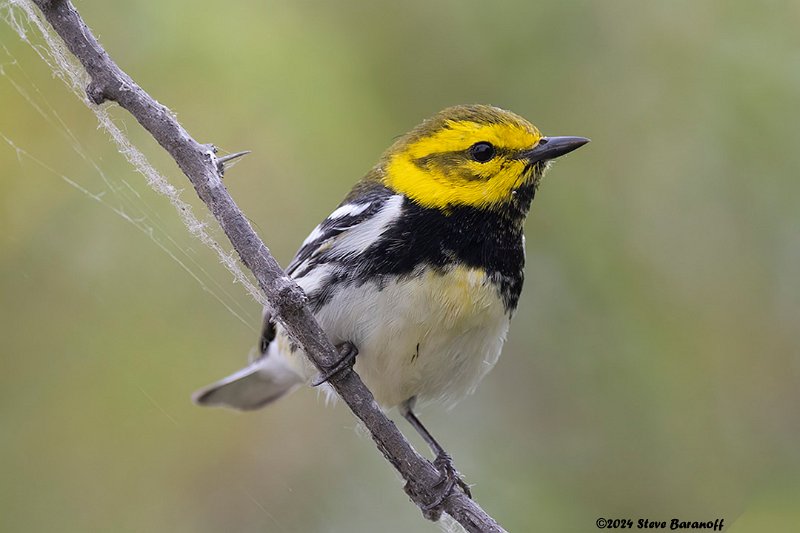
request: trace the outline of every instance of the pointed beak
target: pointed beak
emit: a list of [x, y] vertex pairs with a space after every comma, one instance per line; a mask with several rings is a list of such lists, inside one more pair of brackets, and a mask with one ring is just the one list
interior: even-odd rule
[[536, 146], [528, 151], [524, 152], [523, 157], [527, 159], [532, 163], [543, 161], [551, 160], [571, 152], [588, 143], [590, 139], [582, 137], [561, 136], [559, 137], [545, 137], [541, 138]]

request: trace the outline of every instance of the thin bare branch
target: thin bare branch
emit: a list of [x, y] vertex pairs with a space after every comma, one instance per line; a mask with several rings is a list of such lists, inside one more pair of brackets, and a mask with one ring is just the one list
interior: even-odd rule
[[[245, 266], [251, 270], [261, 289], [274, 309], [277, 318], [321, 372], [331, 368], [339, 356], [306, 305], [306, 296], [297, 284], [286, 275], [230, 196], [221, 179], [222, 166], [213, 146], [196, 142], [178, 122], [170, 110], [156, 101], [120, 69], [101, 46], [69, 0], [33, 0], [46, 19], [85, 68], [91, 80], [86, 90], [88, 98], [97, 105], [107, 101], [114, 101], [133, 115], [136, 119], [174, 159], [219, 223]], [[332, 386], [370, 432], [379, 449], [405, 480], [405, 491], [429, 519], [438, 519], [442, 512], [449, 514], [469, 531], [503, 532], [502, 527], [459, 489], [455, 487], [437, 508], [427, 510], [431, 501], [435, 503], [440, 474], [433, 464], [416, 452], [391, 420], [384, 414], [358, 375], [353, 371], [337, 373], [331, 380]]]

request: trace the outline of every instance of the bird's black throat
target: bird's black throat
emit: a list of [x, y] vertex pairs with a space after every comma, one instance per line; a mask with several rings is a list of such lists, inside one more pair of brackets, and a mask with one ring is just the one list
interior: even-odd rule
[[497, 287], [506, 309], [510, 314], [516, 309], [524, 280], [523, 270], [525, 261], [523, 237], [523, 223], [535, 194], [536, 185], [532, 181], [515, 190], [507, 203], [490, 209], [465, 206], [452, 206], [447, 211], [424, 207], [408, 198], [404, 199], [401, 220], [386, 230], [381, 239], [370, 248], [359, 262], [357, 279], [379, 279], [388, 275], [411, 275], [422, 265], [443, 271], [455, 265], [483, 269], [489, 278]]

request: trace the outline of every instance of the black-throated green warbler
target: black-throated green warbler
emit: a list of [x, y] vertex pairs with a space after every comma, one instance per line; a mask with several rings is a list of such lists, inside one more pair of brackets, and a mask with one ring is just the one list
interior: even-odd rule
[[[523, 284], [524, 248], [523, 224], [538, 184], [550, 161], [589, 142], [583, 137], [543, 137], [531, 123], [510, 112], [482, 104], [446, 108], [395, 142], [334, 211], [311, 232], [286, 270], [307, 293], [312, 310], [333, 344], [351, 343], [358, 351], [355, 368], [382, 407], [397, 407], [440, 455], [445, 453], [411, 412], [416, 400], [452, 404], [473, 390], [498, 359]], [[318, 373], [281, 330], [266, 316], [257, 360], [244, 369], [195, 394], [197, 403], [244, 409], [260, 408], [313, 378]]]

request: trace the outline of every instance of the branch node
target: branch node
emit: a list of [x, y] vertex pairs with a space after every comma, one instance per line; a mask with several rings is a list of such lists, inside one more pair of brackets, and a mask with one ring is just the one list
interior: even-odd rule
[[280, 306], [282, 313], [287, 313], [296, 314], [307, 304], [307, 297], [300, 287], [290, 279], [285, 276], [282, 276], [275, 280], [275, 284], [278, 295], [278, 305]]
[[[220, 175], [224, 175], [225, 169], [226, 169], [225, 165], [242, 157], [252, 152], [248, 150], [246, 150], [219, 157], [216, 158], [217, 169]], [[215, 151], [216, 154], [216, 148]]]
[[429, 487], [421, 485], [419, 481], [415, 480], [408, 480], [404, 486], [404, 490], [411, 500], [417, 504], [424, 518], [431, 521], [438, 521], [441, 517], [444, 502], [446, 498], [441, 499], [437, 504], [431, 505], [423, 502], [429, 501], [434, 498], [430, 493]]
[[104, 103], [108, 99], [103, 87], [101, 84], [95, 81], [91, 81], [88, 85], [86, 89], [86, 93], [90, 101], [97, 105]]

